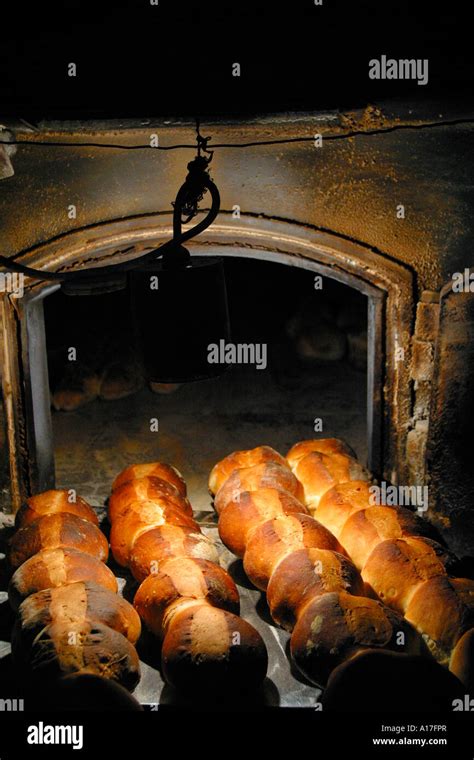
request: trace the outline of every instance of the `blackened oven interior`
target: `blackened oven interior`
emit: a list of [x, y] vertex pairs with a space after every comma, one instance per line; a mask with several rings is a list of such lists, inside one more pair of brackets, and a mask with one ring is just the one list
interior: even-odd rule
[[[228, 258], [224, 261], [233, 344], [259, 344], [258, 363], [233, 365], [217, 377], [178, 385], [151, 385], [145, 376], [136, 340], [128, 290], [89, 296], [67, 296], [59, 290], [45, 299], [45, 317], [52, 406], [56, 480], [57, 487], [73, 487], [94, 505], [103, 505], [115, 475], [128, 464], [157, 460], [171, 462], [183, 472], [188, 484], [192, 505], [197, 512], [211, 510], [206, 481], [214, 463], [231, 451], [269, 444], [284, 454], [295, 441], [315, 436], [340, 437], [348, 441], [364, 464], [367, 459], [367, 298], [358, 291], [307, 270], [253, 259]], [[177, 292], [176, 309], [186, 309]], [[167, 323], [157, 325], [156, 330], [168, 330]]]

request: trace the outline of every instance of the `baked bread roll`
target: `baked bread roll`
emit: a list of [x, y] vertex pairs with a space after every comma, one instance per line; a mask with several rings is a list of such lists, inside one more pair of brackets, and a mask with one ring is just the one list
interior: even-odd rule
[[356, 455], [352, 448], [341, 439], [333, 438], [327, 438], [325, 439], [312, 439], [301, 441], [293, 445], [287, 454], [286, 459], [292, 470], [295, 467], [298, 461], [308, 454], [315, 452], [322, 453], [327, 455], [338, 454], [342, 454], [356, 459]]
[[297, 514], [275, 518], [267, 521], [254, 528], [249, 538], [244, 557], [244, 569], [251, 582], [260, 590], [265, 591], [271, 576], [278, 564], [284, 557], [298, 549], [309, 548], [327, 549], [344, 553], [336, 538], [315, 520], [308, 515], [302, 514]]
[[129, 557], [129, 567], [135, 579], [140, 583], [149, 575], [157, 572], [163, 561], [175, 557], [187, 557], [205, 560], [219, 564], [219, 554], [214, 543], [202, 533], [189, 528], [166, 524], [147, 531], [139, 536], [133, 545]]
[[274, 488], [288, 492], [301, 502], [303, 498], [303, 488], [295, 476], [288, 467], [275, 462], [271, 461], [250, 467], [235, 470], [219, 490], [214, 500], [214, 507], [218, 515], [226, 505], [244, 491], [254, 491], [264, 488]]
[[433, 530], [429, 524], [407, 509], [400, 507], [375, 506], [355, 511], [346, 521], [339, 535], [340, 542], [358, 569], [361, 570], [376, 545], [385, 540], [402, 538], [413, 536], [433, 537]]
[[454, 699], [463, 697], [462, 685], [456, 678], [428, 656], [413, 656], [385, 650], [368, 649], [363, 651], [337, 667], [331, 674], [321, 700], [323, 712], [331, 711], [357, 713], [391, 712], [400, 714], [403, 709], [404, 714], [445, 712], [452, 711]]
[[460, 638], [470, 629], [474, 627], [474, 580], [459, 578], [448, 578], [445, 574], [437, 577], [432, 577], [416, 587], [407, 605], [405, 615], [408, 621], [422, 634], [425, 641], [432, 654], [441, 664], [448, 665], [454, 649]]
[[274, 462], [284, 467], [287, 467], [287, 461], [279, 453], [272, 448], [264, 445], [253, 449], [234, 452], [229, 455], [215, 465], [210, 473], [208, 485], [210, 493], [215, 496], [224, 483], [233, 473], [236, 470], [262, 464], [269, 462]]
[[26, 659], [35, 639], [39, 636], [44, 628], [53, 623], [70, 623], [75, 626], [86, 620], [100, 623], [108, 626], [123, 635], [133, 644], [139, 639], [141, 628], [140, 619], [134, 607], [121, 596], [93, 582], [82, 581], [40, 591], [26, 598], [19, 607], [12, 637], [12, 656], [17, 662]]
[[238, 557], [243, 557], [248, 538], [253, 528], [265, 521], [275, 517], [308, 512], [303, 504], [288, 492], [273, 488], [262, 488], [256, 491], [245, 491], [238, 494], [235, 499], [230, 500], [219, 514], [219, 535], [225, 546]]
[[150, 501], [141, 501], [131, 502], [125, 514], [113, 522], [110, 535], [110, 545], [114, 558], [118, 564], [125, 566], [129, 564], [131, 548], [140, 535], [153, 528], [168, 524], [189, 528], [200, 533], [200, 528], [194, 519], [182, 511], [169, 504], [165, 498], [160, 497]]
[[112, 493], [109, 499], [108, 512], [108, 516], [111, 523], [116, 519], [124, 515], [127, 510], [130, 503], [138, 501], [152, 501], [156, 499], [165, 498], [169, 504], [183, 511], [192, 517], [193, 515], [192, 508], [187, 498], [181, 494], [172, 484], [160, 478], [151, 476], [134, 479], [117, 487]]
[[244, 690], [252, 691], [260, 685], [266, 675], [268, 660], [265, 645], [260, 635], [249, 623], [232, 613], [207, 604], [195, 603], [181, 609], [173, 616], [164, 639], [162, 649], [162, 673], [168, 684], [181, 691], [191, 692], [200, 697], [206, 694], [214, 696], [226, 693], [233, 695]]
[[153, 462], [151, 463], [137, 464], [129, 466], [122, 471], [115, 479], [112, 485], [112, 491], [132, 480], [139, 479], [150, 476], [159, 478], [173, 485], [184, 498], [187, 494], [186, 484], [180, 472], [174, 466], [160, 462]]
[[316, 548], [306, 548], [292, 552], [279, 563], [270, 578], [267, 590], [267, 600], [273, 620], [288, 631], [293, 629], [300, 612], [311, 599], [326, 593], [343, 591], [355, 595], [364, 595], [364, 585], [360, 576], [353, 563], [339, 552]]
[[423, 650], [422, 640], [415, 630], [396, 612], [377, 601], [365, 597], [353, 596], [345, 592], [333, 592], [317, 597], [308, 603], [299, 616], [291, 637], [291, 653], [293, 661], [301, 673], [310, 681], [319, 686], [324, 687], [331, 672], [339, 665], [362, 650], [369, 648], [384, 648], [407, 654], [420, 654]]
[[445, 575], [456, 567], [457, 559], [439, 544], [426, 538], [418, 537], [407, 537], [403, 539], [389, 539], [378, 544], [371, 553], [362, 570], [362, 577], [365, 583], [371, 588], [378, 598], [398, 611], [404, 614], [408, 607], [411, 598], [420, 584], [431, 578]]
[[10, 542], [9, 553], [9, 562], [11, 567], [15, 569], [32, 556], [45, 549], [66, 548], [73, 548], [97, 558], [102, 561], [107, 561], [109, 549], [107, 539], [97, 526], [89, 521], [70, 513], [48, 514], [16, 531]]
[[32, 594], [42, 590], [80, 581], [92, 581], [115, 593], [118, 591], [117, 581], [113, 573], [103, 562], [88, 554], [69, 548], [64, 549], [46, 549], [32, 556], [17, 569], [10, 580], [8, 591], [9, 600], [12, 607], [15, 611], [24, 599]]
[[329, 455], [313, 452], [298, 460], [293, 469], [294, 474], [303, 486], [304, 494], [304, 502], [311, 512], [317, 508], [321, 498], [327, 491], [337, 484], [353, 480], [369, 480], [370, 476], [367, 470], [355, 459], [349, 456], [337, 453]]
[[87, 520], [97, 526], [99, 524], [97, 515], [91, 506], [81, 497], [76, 495], [74, 501], [71, 501], [71, 491], [64, 489], [58, 490], [49, 490], [31, 497], [20, 508], [17, 512], [15, 518], [15, 529], [21, 528], [39, 518], [49, 514], [60, 513], [70, 513]]
[[463, 683], [469, 694], [474, 688], [474, 628], [472, 628], [465, 632], [458, 641], [451, 655], [449, 666], [450, 671]]
[[93, 621], [85, 620], [77, 623], [69, 622], [54, 623], [44, 628], [35, 639], [23, 663], [25, 673], [29, 679], [50, 679], [73, 673], [86, 673], [103, 677], [118, 682], [126, 688], [132, 690], [140, 679], [140, 668], [137, 652], [130, 642], [121, 634], [109, 627]]
[[183, 557], [163, 561], [157, 573], [149, 576], [144, 580], [137, 591], [134, 601], [135, 608], [148, 629], [160, 639], [164, 633], [164, 616], [171, 605], [178, 600], [183, 599], [200, 600], [218, 608], [225, 609], [238, 615], [240, 606], [238, 591], [230, 575], [217, 564], [203, 560]]
[[359, 510], [372, 506], [370, 489], [370, 482], [359, 480], [354, 480], [337, 484], [324, 493], [320, 500], [316, 511], [313, 510], [313, 515], [329, 530], [338, 538], [345, 523], [351, 514]]

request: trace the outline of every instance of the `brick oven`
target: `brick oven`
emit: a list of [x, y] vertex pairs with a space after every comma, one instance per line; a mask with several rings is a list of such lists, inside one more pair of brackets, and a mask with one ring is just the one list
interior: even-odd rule
[[[409, 502], [428, 522], [422, 530], [439, 538], [462, 561], [453, 578], [471, 585], [474, 476], [470, 461], [473, 400], [474, 273], [471, 252], [473, 196], [472, 182], [474, 114], [465, 106], [415, 101], [385, 101], [359, 109], [211, 120], [206, 126], [214, 152], [210, 172], [221, 193], [221, 209], [213, 224], [186, 244], [194, 261], [221, 262], [226, 278], [232, 335], [245, 344], [266, 346], [263, 367], [234, 367], [218, 376], [152, 392], [146, 379], [121, 397], [93, 391], [88, 404], [60, 405], [55, 384], [55, 357], [67, 358], [77, 380], [76, 357], [93, 345], [123, 371], [123, 344], [135, 351], [133, 324], [138, 310], [129, 288], [103, 287], [93, 295], [72, 295], [61, 283], [20, 276], [4, 268], [0, 273], [0, 486], [3, 550], [7, 552], [16, 514], [24, 515], [28, 497], [53, 489], [71, 489], [87, 501], [81, 506], [110, 536], [120, 592], [140, 610], [139, 591], [116, 546], [109, 491], [118, 473], [145, 462], [171, 462], [185, 476], [193, 511], [178, 518], [219, 542], [208, 487], [209, 472], [229, 452], [267, 445], [285, 454], [298, 439], [343, 438], [381, 487], [423, 493], [423, 503]], [[36, 269], [71, 272], [131, 261], [158, 248], [173, 236], [173, 201], [194, 150], [195, 126], [193, 120], [42, 121], [34, 127], [11, 119], [2, 126], [0, 197], [1, 256]], [[258, 699], [266, 706], [320, 709], [321, 680], [301, 678], [288, 665], [288, 632], [273, 624], [261, 593], [251, 585], [224, 540], [220, 556], [240, 594], [241, 616], [255, 627], [268, 653], [269, 670]], [[138, 701], [150, 709], [182, 703], [173, 690], [173, 681], [158, 662], [156, 642], [141, 638], [137, 655], [128, 642], [103, 626], [93, 634], [106, 637], [105, 652], [120, 653], [131, 668], [116, 679], [133, 690]], [[24, 698], [11, 664], [9, 635], [3, 637], [0, 661], [3, 681], [14, 696]], [[5, 597], [15, 600], [5, 561], [1, 559], [2, 630], [14, 624]], [[164, 331], [188, 305], [177, 290], [175, 302], [147, 333]], [[212, 631], [221, 631], [221, 610], [205, 604]], [[423, 656], [412, 665], [410, 652], [401, 667], [426, 667]], [[327, 549], [344, 560], [332, 535]], [[377, 605], [354, 592], [356, 603]], [[208, 212], [206, 195], [197, 221]], [[194, 312], [189, 315], [189, 334], [193, 333]]]
[[[216, 150], [211, 169], [223, 196], [218, 220], [190, 244], [191, 254], [239, 261], [241, 265], [267, 262], [317, 275], [359, 292], [367, 299], [367, 336], [365, 440], [360, 452], [375, 475], [391, 484], [429, 487], [428, 518], [445, 534], [453, 549], [468, 554], [474, 531], [471, 502], [473, 481], [467, 456], [470, 434], [472, 360], [472, 285], [469, 247], [472, 200], [469, 169], [472, 152], [472, 114], [448, 106], [440, 116], [440, 104], [387, 103], [357, 111], [287, 115], [206, 125], [214, 145], [283, 140], [320, 135], [323, 140], [265, 145], [242, 153], [231, 147]], [[156, 136], [159, 145], [193, 143], [193, 125], [186, 122], [130, 123], [44, 122], [35, 132], [21, 124], [6, 124], [2, 134], [24, 141], [16, 150], [3, 146], [5, 169], [1, 184], [2, 254], [35, 267], [62, 271], [130, 259], [157, 246], [171, 235], [170, 202], [183, 175], [183, 152], [122, 151], [119, 146], [146, 144]], [[2, 502], [4, 511], [16, 511], [27, 495], [55, 485], [55, 452], [50, 405], [44, 307], [57, 285], [25, 280], [22, 298], [9, 286], [5, 273], [1, 304], [1, 368]], [[325, 415], [316, 400], [306, 420], [308, 433], [314, 417]], [[55, 149], [33, 145], [40, 141], [56, 143]], [[116, 146], [111, 148], [90, 147], [90, 143]]]

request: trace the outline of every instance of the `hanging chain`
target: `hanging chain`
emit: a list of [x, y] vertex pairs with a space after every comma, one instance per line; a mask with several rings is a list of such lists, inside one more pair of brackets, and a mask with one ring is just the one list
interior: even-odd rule
[[[180, 198], [180, 211], [181, 223], [185, 224], [189, 222], [196, 216], [199, 211], [199, 204], [207, 191], [205, 180], [209, 179], [208, 168], [213, 156], [213, 151], [208, 148], [208, 143], [211, 137], [203, 137], [200, 131], [200, 120], [196, 116], [196, 138], [197, 154], [195, 159], [188, 164], [188, 174], [183, 186], [184, 190]], [[207, 152], [207, 156], [201, 155]]]
[[199, 117], [196, 117], [196, 131], [197, 153], [198, 157], [201, 157], [201, 151], [208, 153], [209, 157], [208, 156], [207, 163], [209, 163], [212, 159], [213, 155], [213, 151], [208, 148], [208, 142], [211, 138], [210, 136], [206, 137], [202, 137], [200, 130], [200, 121]]

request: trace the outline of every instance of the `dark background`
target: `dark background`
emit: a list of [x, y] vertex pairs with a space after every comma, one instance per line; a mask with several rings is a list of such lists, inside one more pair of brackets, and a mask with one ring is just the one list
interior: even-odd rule
[[[411, 0], [323, 0], [323, 6], [314, 6], [314, 0], [247, 1], [160, 0], [157, 8], [145, 0], [63, 0], [59, 2], [18, 2], [8, 12], [2, 7], [0, 58], [0, 113], [36, 121], [42, 118], [192, 116], [199, 113], [203, 118], [255, 114], [289, 110], [318, 110], [328, 108], [349, 108], [392, 97], [423, 98], [462, 97], [462, 102], [471, 97], [474, 68], [472, 60], [472, 27], [467, 3], [455, 0], [438, 3]], [[369, 80], [368, 61], [383, 54], [396, 58], [429, 58], [429, 84], [421, 87], [415, 82]], [[240, 79], [231, 76], [231, 65], [238, 60], [243, 68]], [[67, 64], [72, 61], [79, 65], [76, 79], [67, 76]]]

